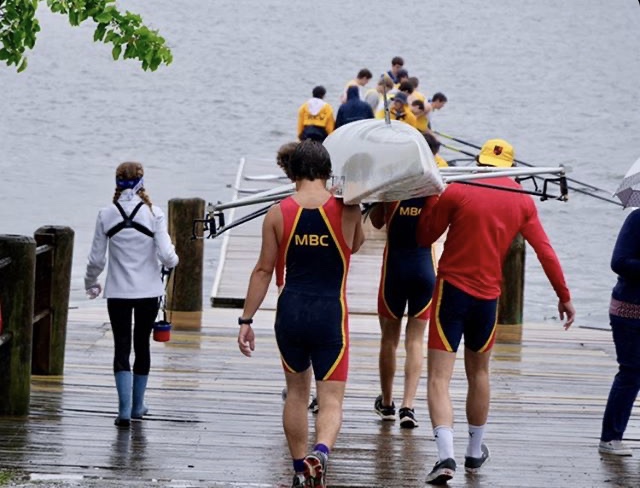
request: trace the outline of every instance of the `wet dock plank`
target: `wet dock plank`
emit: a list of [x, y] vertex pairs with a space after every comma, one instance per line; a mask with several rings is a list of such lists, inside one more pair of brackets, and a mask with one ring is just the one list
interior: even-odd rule
[[[118, 406], [111, 370], [112, 340], [103, 304], [91, 303], [80, 309], [70, 310], [65, 377], [33, 377], [31, 413], [27, 419], [0, 418], [0, 466], [39, 477], [48, 476], [66, 486], [177, 486], [184, 487], [287, 486], [290, 468], [286, 444], [281, 428], [281, 391], [283, 380], [272, 330], [273, 310], [261, 310], [256, 317], [257, 347], [254, 358], [245, 358], [237, 351], [235, 318], [238, 312], [230, 309], [206, 309], [202, 330], [173, 331], [171, 343], [153, 343], [148, 398], [151, 414], [147, 420], [135, 423], [130, 431], [118, 430], [112, 423]], [[450, 486], [538, 487], [545, 486], [640, 486], [636, 459], [606, 459], [596, 451], [602, 411], [615, 366], [609, 334], [605, 331], [576, 328], [566, 333], [556, 324], [526, 324], [523, 345], [497, 345], [492, 365], [493, 397], [487, 440], [492, 449], [492, 459], [482, 474], [474, 478], [459, 473]], [[396, 423], [380, 423], [371, 406], [378, 391], [376, 318], [372, 315], [356, 314], [351, 317], [351, 369], [345, 404], [344, 425], [332, 457], [329, 487], [423, 487], [425, 475], [436, 459], [425, 401], [426, 378], [422, 378], [416, 412], [421, 423], [416, 431], [401, 431]], [[464, 397], [465, 384], [461, 357], [451, 386], [457, 424], [456, 453], [461, 460], [465, 449]], [[640, 425], [634, 413], [627, 436], [632, 447], [640, 448]], [[396, 392], [401, 390], [401, 377], [396, 380]]]

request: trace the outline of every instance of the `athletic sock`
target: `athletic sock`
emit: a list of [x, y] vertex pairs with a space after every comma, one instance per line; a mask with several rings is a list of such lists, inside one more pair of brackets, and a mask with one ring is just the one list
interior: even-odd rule
[[440, 461], [450, 458], [455, 459], [454, 455], [453, 434], [453, 428], [448, 426], [440, 425], [442, 426], [436, 426], [433, 430], [434, 435], [438, 452], [439, 460]]
[[476, 426], [469, 424], [468, 427], [468, 431], [469, 435], [467, 448], [466, 451], [466, 456], [469, 457], [480, 458], [482, 455], [482, 450], [481, 448], [486, 424], [482, 426]]
[[298, 473], [303, 473], [305, 467], [304, 458], [300, 459], [293, 459], [293, 467], [295, 472]]
[[328, 456], [330, 451], [329, 447], [324, 444], [320, 443], [319, 443], [315, 445], [314, 450], [322, 452], [326, 455]]

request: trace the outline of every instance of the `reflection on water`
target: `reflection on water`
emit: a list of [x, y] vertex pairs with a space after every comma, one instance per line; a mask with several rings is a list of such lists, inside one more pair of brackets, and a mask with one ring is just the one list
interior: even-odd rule
[[147, 449], [147, 438], [145, 432], [145, 426], [143, 421], [132, 421], [130, 428], [114, 428], [114, 438], [111, 444], [109, 465], [120, 469], [124, 468], [141, 473], [152, 466], [147, 463], [146, 447]]

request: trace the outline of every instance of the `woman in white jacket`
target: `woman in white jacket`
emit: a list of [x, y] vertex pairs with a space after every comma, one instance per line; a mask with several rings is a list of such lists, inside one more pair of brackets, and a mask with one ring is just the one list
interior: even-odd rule
[[[161, 265], [170, 268], [176, 267], [179, 260], [167, 230], [167, 225], [163, 211], [152, 204], [144, 188], [142, 164], [134, 162], [126, 162], [119, 165], [116, 171], [116, 186], [113, 203], [99, 211], [85, 278], [85, 287], [90, 298], [96, 298], [102, 290], [98, 278], [107, 263], [107, 248], [108, 252], [108, 267], [104, 291], [114, 339], [114, 358], [113, 367], [119, 400], [119, 412], [114, 424], [124, 427], [129, 426], [131, 418], [141, 419], [147, 412], [144, 397], [150, 366], [150, 335], [159, 309], [160, 297], [165, 293], [161, 273]], [[130, 362], [132, 335], [132, 315], [134, 320], [133, 333], [134, 362], [132, 376]]]

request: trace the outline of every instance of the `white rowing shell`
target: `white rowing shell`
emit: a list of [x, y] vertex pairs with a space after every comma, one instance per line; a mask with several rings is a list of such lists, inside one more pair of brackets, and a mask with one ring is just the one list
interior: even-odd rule
[[336, 196], [342, 196], [346, 204], [355, 204], [364, 202], [404, 200], [415, 197], [439, 194], [445, 187], [432, 153], [422, 134], [414, 128], [400, 121], [392, 121], [388, 125], [384, 120], [368, 119], [347, 124], [341, 127], [328, 136], [323, 143], [331, 156], [333, 175], [329, 185], [335, 188]]

